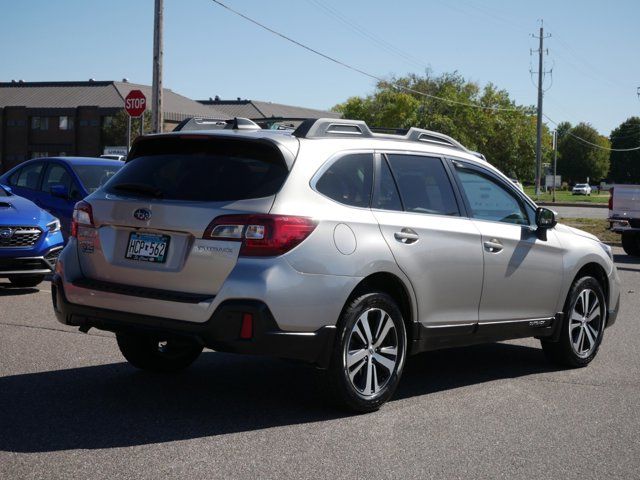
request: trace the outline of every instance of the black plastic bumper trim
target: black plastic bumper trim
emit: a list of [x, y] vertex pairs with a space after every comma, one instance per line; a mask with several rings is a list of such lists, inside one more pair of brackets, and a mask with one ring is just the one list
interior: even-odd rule
[[[128, 332], [143, 333], [164, 339], [174, 337], [187, 338], [204, 346], [222, 352], [264, 355], [299, 360], [314, 364], [322, 368], [328, 368], [335, 337], [336, 328], [332, 326], [325, 326], [313, 332], [296, 332], [284, 331], [279, 328], [269, 309], [263, 302], [255, 300], [228, 300], [219, 305], [209, 320], [202, 323], [198, 323], [130, 313], [75, 304], [68, 302], [59, 274], [55, 274], [52, 281], [52, 300], [57, 320], [64, 324], [79, 327], [84, 331], [93, 328], [115, 332]], [[253, 338], [245, 340], [240, 338], [242, 316], [247, 313], [253, 314]]]
[[190, 303], [195, 304], [203, 302], [211, 302], [215, 297], [215, 295], [203, 294], [195, 294], [184, 292], [166, 290], [121, 284], [86, 278], [82, 278], [72, 282], [73, 285], [82, 288], [111, 293], [152, 299], [169, 301], [183, 303]]

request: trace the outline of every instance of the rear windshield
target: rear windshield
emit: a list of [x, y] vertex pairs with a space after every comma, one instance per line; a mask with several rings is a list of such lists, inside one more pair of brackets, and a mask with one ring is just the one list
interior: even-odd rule
[[85, 189], [89, 194], [94, 192], [98, 189], [114, 176], [116, 172], [120, 169], [122, 165], [117, 163], [114, 165], [73, 165], [72, 168], [80, 180]]
[[110, 193], [128, 194], [177, 200], [198, 201], [227, 201], [259, 198], [273, 195], [280, 189], [288, 174], [288, 169], [278, 149], [269, 143], [237, 140], [164, 137], [141, 142], [132, 153], [133, 159], [129, 160], [117, 176], [108, 184], [107, 189]]

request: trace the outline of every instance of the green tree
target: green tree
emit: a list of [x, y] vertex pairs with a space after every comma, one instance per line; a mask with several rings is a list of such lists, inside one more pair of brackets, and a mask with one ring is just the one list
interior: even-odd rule
[[[617, 183], [640, 183], [640, 150], [634, 150], [632, 151], [612, 151], [610, 154], [610, 179]], [[613, 130], [610, 136], [611, 147], [614, 149], [630, 149], [640, 146], [640, 117], [631, 117]]]
[[[128, 115], [124, 109], [122, 109], [103, 123], [102, 132], [102, 147], [109, 146], [122, 146], [127, 144], [127, 133]], [[131, 118], [131, 142], [139, 136], [141, 118]], [[144, 129], [145, 133], [149, 133], [152, 127], [151, 114], [148, 110], [144, 112]]]
[[[536, 126], [533, 107], [517, 106], [507, 93], [492, 84], [481, 87], [476, 83], [467, 81], [455, 71], [434, 78], [429, 72], [423, 76], [411, 75], [379, 83], [373, 94], [365, 97], [353, 97], [333, 108], [347, 118], [365, 120], [369, 126], [400, 128], [417, 127], [437, 131], [451, 136], [470, 149], [483, 153], [489, 161], [507, 174], [529, 182], [534, 178]], [[549, 133], [545, 126], [544, 145], [551, 145]], [[478, 104], [488, 108], [484, 109], [461, 105], [465, 103]], [[420, 94], [416, 92], [448, 99], [444, 101]], [[496, 110], [490, 108], [500, 108], [509, 110]]]
[[[609, 170], [609, 152], [605, 150], [610, 146], [608, 139], [602, 136], [589, 124], [583, 122], [571, 128], [559, 139], [558, 148], [559, 155], [558, 164], [558, 174], [563, 176], [563, 181], [565, 180], [573, 183], [591, 181], [598, 181], [606, 177]], [[600, 146], [601, 149], [587, 143], [587, 142]]]

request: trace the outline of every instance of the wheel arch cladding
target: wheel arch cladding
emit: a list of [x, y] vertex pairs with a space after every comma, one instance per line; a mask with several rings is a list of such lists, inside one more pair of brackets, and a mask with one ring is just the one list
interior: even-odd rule
[[571, 285], [572, 285], [579, 279], [585, 276], [591, 276], [595, 278], [602, 288], [605, 299], [608, 306], [609, 300], [609, 283], [608, 278], [606, 272], [603, 267], [599, 263], [591, 262], [583, 265], [574, 278]]
[[406, 329], [408, 346], [412, 340], [414, 319], [412, 302], [411, 297], [407, 288], [400, 278], [393, 274], [388, 272], [379, 272], [370, 275], [361, 280], [351, 293], [344, 305], [343, 310], [350, 304], [353, 299], [368, 292], [377, 291], [388, 294], [397, 304], [402, 314]]

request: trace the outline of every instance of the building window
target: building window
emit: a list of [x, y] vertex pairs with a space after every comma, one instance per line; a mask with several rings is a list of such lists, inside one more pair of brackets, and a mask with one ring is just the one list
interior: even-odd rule
[[34, 130], [41, 130], [45, 131], [48, 130], [48, 117], [44, 117], [34, 116], [35, 117], [31, 117], [31, 129]]
[[62, 151], [57, 155], [62, 156], [66, 156], [67, 154], [66, 152]]
[[14, 120], [7, 120], [7, 126], [10, 127], [15, 127], [16, 125], [16, 121]]
[[48, 157], [48, 152], [32, 152], [31, 159], [40, 158]]
[[59, 119], [59, 129], [62, 130], [72, 130], [73, 128], [73, 119], [72, 117], [64, 116], [60, 116]]

